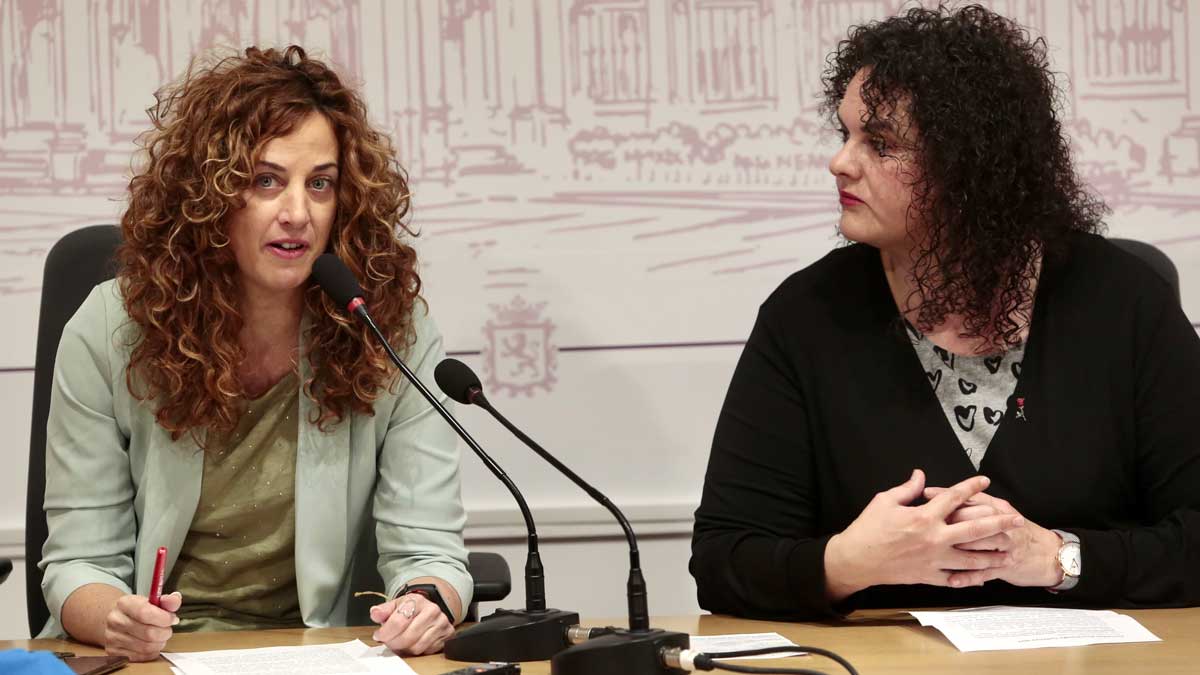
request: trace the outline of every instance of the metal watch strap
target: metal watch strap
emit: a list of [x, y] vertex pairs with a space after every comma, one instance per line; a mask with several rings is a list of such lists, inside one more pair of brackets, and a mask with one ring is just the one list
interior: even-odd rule
[[[1078, 584], [1080, 576], [1071, 576], [1067, 574], [1065, 569], [1063, 569], [1063, 580], [1055, 586], [1049, 588], [1048, 590], [1055, 593], [1072, 589]], [[1064, 547], [1068, 544], [1080, 545], [1080, 540], [1078, 536], [1070, 532], [1054, 529], [1052, 531], [1059, 535], [1062, 540]], [[1057, 552], [1054, 560], [1061, 568], [1061, 562]]]
[[399, 589], [396, 597], [401, 597], [407, 594], [415, 593], [421, 595], [431, 602], [435, 604], [439, 609], [447, 618], [453, 626], [455, 622], [455, 617], [444, 601], [436, 585], [430, 583], [416, 584], [406, 584]]

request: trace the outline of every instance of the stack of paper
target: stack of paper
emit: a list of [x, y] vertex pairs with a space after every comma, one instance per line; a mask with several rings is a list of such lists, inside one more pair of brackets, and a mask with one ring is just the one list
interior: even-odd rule
[[1053, 608], [995, 606], [949, 611], [918, 611], [910, 612], [922, 625], [938, 628], [961, 652], [1089, 645], [1093, 644], [1161, 641], [1131, 617], [1106, 610], [1085, 610]]
[[[763, 633], [737, 634], [706, 636], [689, 635], [690, 649], [707, 653], [715, 653], [741, 651], [771, 647], [788, 647], [793, 645], [792, 641], [775, 632]], [[805, 655], [805, 652], [793, 651], [748, 657], [737, 657], [741, 659], [767, 659], [782, 658]]]
[[274, 647], [251, 649], [180, 653], [163, 653], [163, 657], [174, 664], [173, 672], [179, 675], [340, 675], [352, 673], [368, 673], [386, 675], [417, 675], [406, 663], [383, 646], [370, 647], [357, 639], [346, 643], [291, 647]]

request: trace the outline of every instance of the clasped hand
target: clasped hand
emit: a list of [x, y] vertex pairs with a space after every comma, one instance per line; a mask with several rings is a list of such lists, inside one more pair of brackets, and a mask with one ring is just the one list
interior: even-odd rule
[[454, 634], [454, 627], [446, 616], [437, 605], [418, 593], [411, 593], [372, 607], [370, 611], [370, 619], [381, 626], [373, 634], [372, 639], [385, 644], [395, 653], [415, 656], [436, 653], [442, 650], [446, 641]]
[[[1058, 534], [1024, 518], [1024, 524], [1007, 531], [1002, 539], [972, 541], [956, 545], [961, 550], [993, 550], [1005, 552], [1007, 556], [1005, 564], [985, 569], [963, 570], [952, 573], [949, 578], [950, 585], [957, 587], [980, 585], [990, 580], [999, 579], [1017, 586], [1050, 587], [1057, 585], [1062, 581], [1062, 570], [1057, 561], [1057, 553], [1062, 544], [1062, 539]], [[966, 501], [949, 516], [947, 523], [962, 523], [1006, 515], [1020, 517], [1020, 513], [1007, 501], [979, 492]], [[924, 490], [925, 497], [932, 500], [946, 493], [947, 488], [931, 487]]]
[[[1008, 504], [983, 493], [991, 482], [985, 476], [972, 477], [948, 488], [926, 488], [924, 472], [916, 469], [907, 482], [876, 495], [858, 517], [844, 531], [831, 538], [826, 549], [826, 582], [830, 597], [835, 601], [873, 585], [920, 584], [955, 587], [981, 584], [994, 578], [1018, 585], [1052, 586], [1059, 581], [1053, 577], [1053, 554], [1045, 554], [1058, 536], [1030, 522]], [[919, 507], [910, 504], [923, 494], [929, 501]]]

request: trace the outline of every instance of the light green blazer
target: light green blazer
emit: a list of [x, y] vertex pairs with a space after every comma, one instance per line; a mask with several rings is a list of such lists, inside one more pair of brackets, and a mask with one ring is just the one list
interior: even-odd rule
[[[187, 434], [175, 442], [155, 421], [153, 407], [132, 397], [124, 379], [130, 356], [129, 337], [137, 330], [125, 313], [117, 284], [113, 280], [97, 286], [67, 324], [58, 349], [47, 429], [45, 510], [50, 533], [43, 549], [43, 593], [52, 615], [40, 637], [62, 635], [61, 608], [71, 592], [88, 583], [105, 583], [127, 592], [148, 594], [157, 547], [168, 546], [167, 576], [184, 541], [198, 504], [203, 470], [203, 453]], [[459, 456], [456, 436], [414, 388], [406, 383], [375, 401], [375, 416], [353, 414], [325, 433], [307, 422], [316, 405], [301, 393], [295, 493], [295, 564], [301, 613], [308, 626], [345, 625], [351, 592], [349, 587], [352, 562], [362, 528], [374, 526], [380, 553], [376, 564], [390, 597], [412, 577], [431, 576], [447, 580], [458, 592], [464, 609], [471, 602], [472, 588], [462, 536], [465, 518], [460, 495]], [[416, 303], [416, 341], [407, 351], [407, 364], [427, 383], [444, 353], [441, 338], [422, 303]], [[301, 382], [311, 376], [306, 358], [300, 360]]]

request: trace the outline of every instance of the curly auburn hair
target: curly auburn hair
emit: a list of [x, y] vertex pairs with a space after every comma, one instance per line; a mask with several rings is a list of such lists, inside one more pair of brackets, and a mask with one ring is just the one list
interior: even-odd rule
[[[308, 57], [302, 47], [290, 46], [284, 50], [249, 48], [243, 53], [200, 65], [194, 61], [180, 80], [157, 91], [148, 113], [153, 127], [139, 138], [146, 164], [129, 183], [129, 204], [121, 219], [123, 242], [118, 251], [118, 280], [128, 315], [137, 329], [125, 383], [136, 399], [154, 401], [157, 422], [176, 439], [189, 432], [204, 448], [211, 433], [227, 433], [235, 427], [246, 392], [238, 377], [245, 355], [238, 338], [242, 327], [236, 260], [229, 246], [228, 215], [246, 204], [241, 195], [251, 184], [255, 163], [269, 140], [286, 135], [312, 112], [323, 115], [332, 125], [338, 144], [337, 210], [328, 245], [366, 285], [365, 297], [378, 324], [391, 332], [389, 339], [412, 341], [412, 314], [420, 290], [415, 251], [400, 239], [401, 232], [415, 234], [401, 222], [409, 207], [406, 175], [395, 159], [390, 140], [370, 126], [362, 99], [322, 62]], [[311, 422], [323, 429], [339, 422], [351, 411], [371, 414], [380, 390], [393, 384], [385, 354], [360, 324], [349, 319], [311, 282], [304, 293], [304, 306], [312, 320], [305, 338], [312, 377], [302, 384], [304, 393], [319, 405]]]
[[1107, 207], [1087, 190], [1073, 169], [1069, 146], [1056, 111], [1060, 93], [1049, 67], [1044, 39], [1034, 39], [1013, 21], [974, 4], [952, 11], [941, 5], [935, 9], [913, 8], [901, 15], [855, 27], [828, 58], [823, 78], [823, 112], [836, 128], [838, 106], [855, 74], [864, 69], [862, 95], [867, 111], [863, 121], [896, 121], [897, 115], [908, 114], [904, 122], [916, 128], [911, 141], [920, 169], [914, 179], [908, 226], [921, 228], [913, 261], [914, 294], [918, 300], [916, 326], [927, 333], [951, 314], [963, 315], [965, 336], [982, 338], [999, 350], [1017, 346], [1033, 300], [1037, 272], [1030, 261], [1051, 261], [1063, 253], [1070, 232], [1100, 232]]

